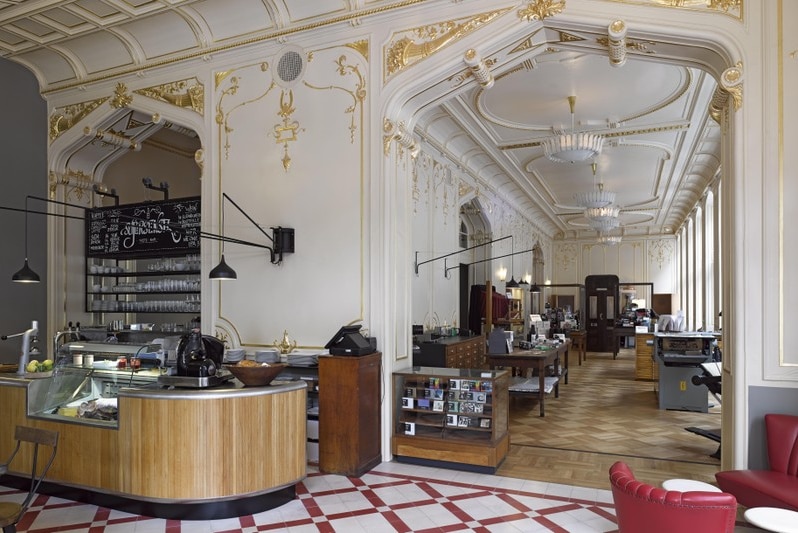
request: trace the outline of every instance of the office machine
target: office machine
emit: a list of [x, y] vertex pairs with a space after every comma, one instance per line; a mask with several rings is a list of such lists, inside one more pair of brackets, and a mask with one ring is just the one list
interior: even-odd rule
[[715, 338], [711, 333], [694, 332], [664, 333], [660, 332], [655, 334], [652, 356], [658, 365], [659, 375], [659, 408], [701, 412], [708, 412], [708, 400], [707, 389], [702, 386], [695, 386], [692, 380], [694, 376], [700, 376], [704, 373], [700, 365], [711, 361], [713, 345]]

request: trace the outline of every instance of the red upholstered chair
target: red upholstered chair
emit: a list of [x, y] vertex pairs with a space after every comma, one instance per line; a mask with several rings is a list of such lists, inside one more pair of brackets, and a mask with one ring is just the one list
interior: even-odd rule
[[798, 416], [778, 414], [766, 414], [765, 419], [769, 470], [738, 470], [717, 472], [715, 476], [721, 490], [734, 494], [740, 504], [746, 507], [776, 507], [798, 511]]
[[646, 484], [635, 479], [628, 465], [622, 462], [617, 462], [610, 468], [610, 478], [618, 525], [620, 533], [671, 533], [685, 531], [707, 533], [733, 533], [735, 524], [737, 503], [732, 494], [720, 492], [687, 492], [671, 491]]

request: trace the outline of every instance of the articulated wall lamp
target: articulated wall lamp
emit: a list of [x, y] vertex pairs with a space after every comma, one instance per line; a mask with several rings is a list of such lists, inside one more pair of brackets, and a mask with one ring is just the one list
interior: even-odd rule
[[25, 219], [25, 258], [24, 265], [20, 270], [13, 274], [12, 279], [13, 282], [26, 283], [40, 283], [40, 276], [29, 267], [28, 258], [28, 199], [26, 196]]
[[[282, 262], [284, 253], [293, 253], [295, 248], [295, 233], [293, 228], [273, 227], [271, 236], [247, 214], [242, 208], [225, 193], [222, 193], [222, 231], [221, 235], [201, 231], [201, 237], [221, 241], [221, 256], [220, 263], [209, 274], [209, 279], [226, 280], [237, 279], [237, 274], [224, 260], [224, 243], [229, 242], [269, 250], [271, 264], [278, 264]], [[265, 245], [230, 237], [224, 235], [224, 203], [226, 199], [262, 233], [271, 241], [272, 246]]]

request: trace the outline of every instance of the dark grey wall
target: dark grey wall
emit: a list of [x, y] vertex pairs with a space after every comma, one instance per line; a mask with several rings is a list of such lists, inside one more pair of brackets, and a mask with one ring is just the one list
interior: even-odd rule
[[[0, 58], [0, 154], [0, 206], [24, 210], [26, 195], [47, 197], [47, 116], [46, 105], [39, 92], [38, 82], [31, 72], [15, 63]], [[28, 215], [28, 255], [31, 268], [41, 276], [42, 284], [21, 284], [11, 282], [12, 275], [23, 266], [25, 249], [25, 213], [0, 208], [0, 234], [2, 238], [0, 261], [0, 335], [17, 333], [30, 328], [32, 320], [38, 320], [41, 333], [40, 348], [45, 352], [48, 345], [44, 338], [46, 330], [46, 265], [46, 217], [41, 215]], [[0, 342], [0, 362], [17, 362], [19, 357], [21, 338], [13, 338]], [[28, 206], [42, 212], [47, 206], [44, 202], [34, 200]]]
[[764, 419], [766, 413], [798, 415], [798, 389], [793, 388], [760, 387], [752, 386], [749, 390], [748, 402], [749, 418], [749, 441], [748, 468], [755, 469], [765, 469], [769, 467], [767, 459], [766, 437]]

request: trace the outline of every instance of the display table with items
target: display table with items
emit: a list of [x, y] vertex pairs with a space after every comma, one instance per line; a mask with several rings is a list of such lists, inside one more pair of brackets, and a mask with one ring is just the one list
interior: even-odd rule
[[[512, 380], [509, 387], [509, 391], [527, 394], [534, 394], [538, 396], [540, 417], [545, 416], [545, 395], [554, 391], [555, 397], [559, 397], [559, 380], [564, 377], [567, 385], [568, 355], [571, 340], [556, 344], [543, 343], [527, 350], [514, 349], [511, 353], [487, 355], [491, 368], [504, 367], [511, 368], [532, 369], [538, 373], [537, 377], [528, 378], [523, 375]], [[546, 372], [551, 367], [551, 373]]]
[[430, 367], [414, 367], [405, 371], [393, 372], [394, 429], [392, 440], [392, 451], [397, 461], [490, 473], [494, 473], [509, 452], [508, 409], [508, 372]]
[[[305, 436], [306, 386], [304, 382], [274, 382], [268, 387], [246, 387], [234, 379], [213, 387], [165, 387], [157, 383], [161, 370], [103, 365], [96, 367], [77, 366], [58, 364], [49, 376], [33, 380], [10, 374], [0, 376], [0, 403], [3, 407], [3, 422], [0, 426], [0, 456], [10, 455], [15, 425], [26, 425], [60, 432], [58, 453], [41, 491], [128, 512], [163, 518], [207, 520], [257, 513], [283, 504], [295, 497], [295, 485], [306, 476]], [[6, 485], [31, 466], [28, 455], [3, 478]]]
[[413, 364], [417, 366], [426, 366], [456, 368], [486, 368], [485, 358], [486, 346], [486, 340], [483, 335], [476, 336], [462, 336], [442, 337], [419, 342], [420, 352], [414, 355]]

